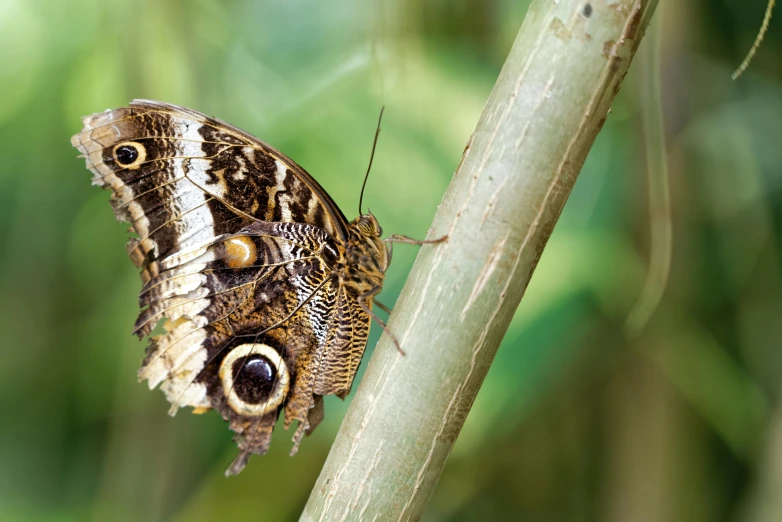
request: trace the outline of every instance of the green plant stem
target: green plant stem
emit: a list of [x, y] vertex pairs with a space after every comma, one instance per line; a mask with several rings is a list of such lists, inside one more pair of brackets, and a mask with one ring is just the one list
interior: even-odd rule
[[603, 123], [656, 4], [656, 0], [537, 0], [532, 4], [455, 175], [438, 211], [427, 237], [449, 236], [445, 243], [423, 246], [389, 324], [407, 355], [402, 357], [387, 335], [381, 339], [300, 520], [308, 521], [365, 520], [419, 520], [430, 498], [448, 456], [592, 144]]

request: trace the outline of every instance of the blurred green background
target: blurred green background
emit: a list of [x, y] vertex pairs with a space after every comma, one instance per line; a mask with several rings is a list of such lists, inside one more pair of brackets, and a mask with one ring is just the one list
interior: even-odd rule
[[[126, 225], [114, 221], [106, 192], [90, 186], [90, 175], [68, 142], [84, 115], [127, 104], [133, 98], [161, 99], [216, 115], [268, 141], [313, 173], [351, 219], [357, 212], [358, 194], [381, 104], [387, 111], [365, 200], [387, 232], [423, 237], [530, 3], [516, 0], [403, 1], [117, 0], [0, 0], [0, 376], [0, 521], [258, 521], [297, 520], [350, 400], [326, 399], [326, 420], [291, 459], [290, 433], [279, 431], [267, 457], [255, 458], [240, 476], [225, 480], [222, 473], [235, 451], [228, 428], [215, 414], [168, 417], [164, 396], [135, 381], [144, 345], [130, 336], [140, 282], [124, 250]], [[649, 263], [648, 179], [641, 112], [647, 102], [634, 66], [598, 138], [435, 492], [425, 520], [643, 521], [782, 521], [782, 261], [782, 15], [777, 18], [748, 73], [736, 83], [729, 76], [750, 46], [763, 16], [766, 0], [693, 0], [661, 3], [654, 24], [661, 24], [660, 72], [671, 192], [673, 247], [669, 284], [651, 321], [639, 336], [627, 335], [626, 320], [641, 291]], [[415, 257], [416, 248], [398, 246], [381, 300], [392, 305]], [[374, 327], [368, 355], [379, 334]]]

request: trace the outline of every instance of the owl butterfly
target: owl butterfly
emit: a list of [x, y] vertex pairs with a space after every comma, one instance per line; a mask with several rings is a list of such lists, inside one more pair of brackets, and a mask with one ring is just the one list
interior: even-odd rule
[[165, 333], [151, 336], [139, 375], [153, 388], [159, 385], [171, 404], [171, 415], [181, 406], [192, 406], [195, 414], [217, 409], [233, 430], [240, 453], [226, 471], [227, 476], [241, 471], [252, 454], [264, 454], [269, 447], [273, 427], [283, 409], [285, 429], [298, 420], [292, 455], [304, 434], [313, 431], [323, 417], [323, 396], [331, 394], [344, 398], [349, 392], [367, 342], [371, 317], [385, 327], [372, 311], [374, 296], [380, 292], [391, 257], [390, 241], [421, 243], [398, 235], [381, 240], [382, 230], [372, 213], [364, 213], [349, 223], [332, 199], [306, 171], [277, 150], [233, 126], [186, 108], [155, 101], [135, 100], [130, 106], [83, 117], [84, 129], [71, 139], [94, 174], [93, 183], [112, 191], [111, 203], [118, 219], [131, 223], [128, 254], [141, 272], [140, 313], [133, 332], [143, 338], [162, 320]]

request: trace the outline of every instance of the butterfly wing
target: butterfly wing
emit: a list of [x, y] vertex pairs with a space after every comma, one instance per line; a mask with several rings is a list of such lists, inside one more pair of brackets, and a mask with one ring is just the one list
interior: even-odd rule
[[134, 101], [130, 106], [85, 117], [83, 130], [71, 140], [86, 158], [94, 183], [113, 192], [111, 202], [118, 218], [130, 222], [134, 236], [127, 245], [130, 257], [141, 270], [144, 284], [139, 300], [142, 308], [134, 333], [146, 336], [164, 318], [166, 333], [151, 338], [140, 374], [152, 387], [160, 385], [175, 410], [181, 406], [193, 406], [198, 412], [217, 408], [231, 425], [242, 453], [229, 471], [239, 472], [251, 454], [264, 453], [269, 445], [273, 424], [284, 406], [286, 428], [294, 419], [299, 421], [296, 444], [305, 430], [312, 430], [322, 416], [321, 395], [348, 392], [366, 342], [370, 319], [331, 271], [344, 252], [347, 222], [333, 201], [309, 174], [281, 153], [239, 129], [189, 109], [154, 101]]
[[135, 100], [130, 106], [88, 116], [83, 119], [84, 129], [72, 138], [72, 144], [85, 155], [88, 167], [94, 174], [93, 183], [113, 191], [112, 205], [119, 219], [130, 222], [137, 236], [128, 246], [130, 256], [141, 269], [145, 281], [158, 274], [157, 262], [168, 255], [208, 241], [218, 235], [235, 232], [254, 220], [307, 223], [319, 227], [332, 237], [345, 238], [347, 222], [337, 206], [313, 178], [294, 162], [273, 148], [241, 130], [192, 110], [156, 101]]

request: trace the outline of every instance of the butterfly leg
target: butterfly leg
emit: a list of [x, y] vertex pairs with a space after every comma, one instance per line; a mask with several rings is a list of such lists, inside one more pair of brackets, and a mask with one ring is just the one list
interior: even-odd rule
[[380, 286], [376, 286], [364, 293], [358, 296], [358, 302], [363, 311], [369, 315], [389, 336], [401, 355], [405, 356], [406, 354], [402, 349], [397, 339], [389, 329], [384, 321], [374, 313], [368, 305], [367, 301], [379, 292], [381, 288]]
[[392, 312], [392, 310], [388, 307], [380, 302], [376, 300], [374, 300], [374, 304], [376, 305], [382, 310], [390, 315]]
[[385, 242], [387, 251], [387, 259], [385, 269], [391, 263], [393, 251], [393, 243], [402, 243], [418, 245], [430, 244], [434, 244], [442, 242], [448, 239], [448, 235], [432, 240], [418, 240], [403, 235], [395, 234], [383, 240]]
[[388, 243], [402, 243], [418, 245], [433, 244], [440, 243], [448, 239], [447, 235], [436, 239], [428, 240], [419, 240], [402, 235], [394, 234], [389, 237], [383, 240]]

